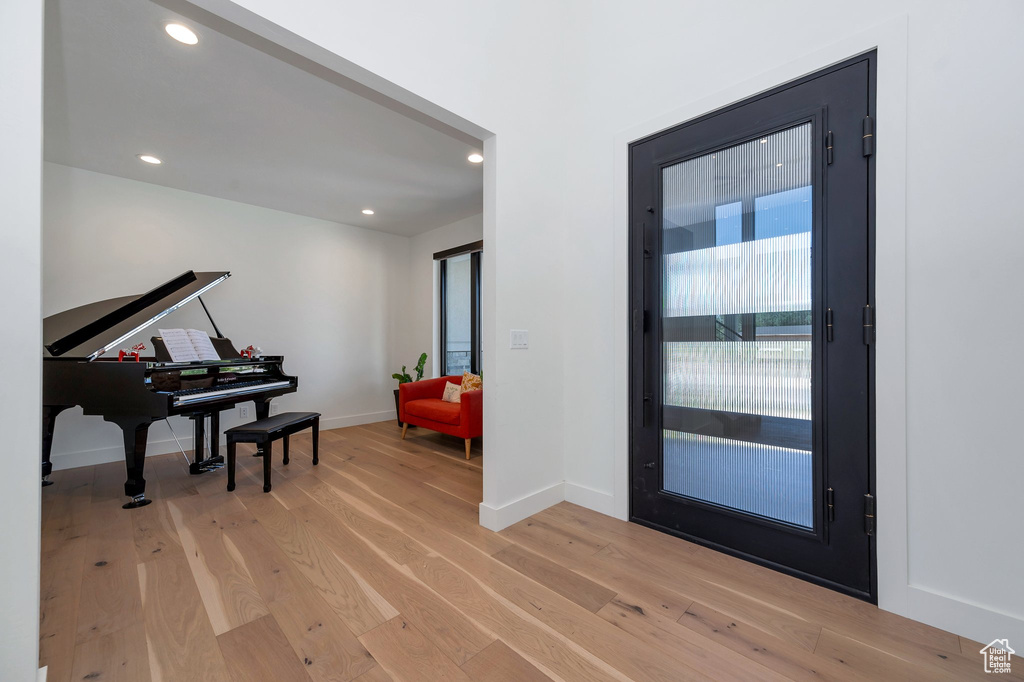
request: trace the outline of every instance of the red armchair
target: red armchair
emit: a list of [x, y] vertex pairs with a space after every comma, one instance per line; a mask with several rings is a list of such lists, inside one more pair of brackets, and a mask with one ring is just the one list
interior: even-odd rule
[[399, 384], [399, 419], [404, 423], [402, 435], [404, 441], [409, 424], [418, 426], [465, 439], [466, 459], [470, 459], [471, 439], [482, 436], [482, 390], [468, 391], [461, 394], [461, 403], [451, 403], [441, 400], [446, 383], [461, 384], [462, 376], [448, 376], [439, 378]]

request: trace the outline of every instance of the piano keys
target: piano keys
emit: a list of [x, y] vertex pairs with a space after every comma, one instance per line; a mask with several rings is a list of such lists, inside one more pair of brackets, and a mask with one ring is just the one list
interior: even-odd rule
[[[298, 378], [284, 374], [282, 356], [243, 359], [210, 319], [218, 336], [211, 339], [222, 360], [184, 363], [171, 363], [159, 337], [153, 338], [156, 356], [120, 363], [115, 354], [105, 354], [228, 278], [230, 272], [187, 272], [140, 296], [131, 296], [92, 303], [44, 319], [42, 472], [44, 484], [52, 469], [50, 458], [55, 419], [63, 411], [78, 404], [86, 415], [98, 415], [122, 428], [126, 470], [125, 494], [131, 499], [124, 508], [140, 507], [151, 502], [145, 496], [144, 466], [148, 430], [153, 421], [179, 414], [193, 419], [195, 426], [194, 460], [189, 469], [192, 474], [203, 473], [223, 461], [218, 452], [219, 412], [242, 402], [254, 401], [257, 419], [268, 417], [271, 399], [297, 390]], [[205, 417], [211, 417], [212, 436], [209, 457], [204, 454]]]

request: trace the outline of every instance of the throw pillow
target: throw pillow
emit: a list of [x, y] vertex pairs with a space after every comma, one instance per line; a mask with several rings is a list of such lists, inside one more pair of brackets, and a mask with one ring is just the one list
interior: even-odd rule
[[460, 403], [462, 390], [460, 385], [452, 383], [446, 383], [446, 384], [442, 398], [443, 401], [453, 403]]
[[462, 392], [478, 390], [482, 390], [482, 377], [478, 375], [472, 374], [467, 371], [463, 374], [461, 388]]

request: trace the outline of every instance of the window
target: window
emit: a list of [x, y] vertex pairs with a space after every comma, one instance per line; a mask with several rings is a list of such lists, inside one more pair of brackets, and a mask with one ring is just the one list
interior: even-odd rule
[[433, 254], [434, 259], [439, 262], [439, 311], [440, 367], [442, 375], [456, 375], [466, 371], [479, 374], [482, 368], [480, 334], [480, 299], [482, 248], [484, 244], [480, 241]]

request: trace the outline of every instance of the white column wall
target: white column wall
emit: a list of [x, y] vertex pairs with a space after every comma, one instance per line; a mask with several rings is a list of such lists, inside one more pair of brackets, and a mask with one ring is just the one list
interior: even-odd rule
[[5, 27], [5, 38], [0, 43], [0, 91], [5, 105], [0, 106], [0, 205], [5, 213], [0, 229], [0, 353], [4, 387], [0, 392], [0, 428], [4, 441], [4, 462], [0, 485], [0, 516], [3, 520], [0, 542], [5, 558], [0, 564], [0, 670], [5, 681], [24, 682], [35, 679], [38, 661], [40, 478], [41, 331], [40, 316], [40, 200], [42, 141], [42, 31], [43, 9], [41, 0], [22, 0], [0, 3], [0, 25]]

